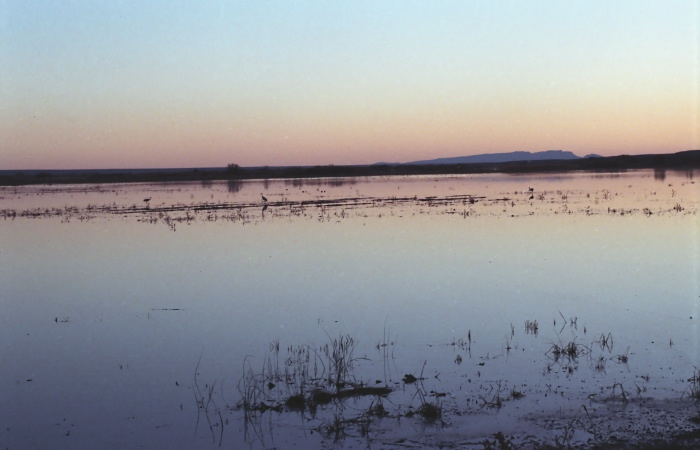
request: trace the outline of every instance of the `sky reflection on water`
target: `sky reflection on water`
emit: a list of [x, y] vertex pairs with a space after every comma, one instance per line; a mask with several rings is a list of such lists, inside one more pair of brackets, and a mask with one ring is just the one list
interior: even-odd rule
[[[679, 397], [698, 360], [698, 195], [694, 179], [686, 173], [667, 173], [663, 179], [649, 171], [602, 176], [594, 175], [431, 177], [326, 182], [251, 181], [231, 189], [226, 183], [84, 187], [5, 188], [0, 192], [6, 211], [75, 205], [78, 211], [73, 217], [7, 218], [0, 222], [0, 255], [4, 287], [1, 332], [3, 368], [0, 378], [4, 406], [2, 441], [17, 447], [85, 448], [163, 445], [211, 448], [211, 434], [196, 425], [193, 375], [198, 362], [201, 383], [217, 383], [218, 406], [235, 405], [244, 357], [260, 365], [270, 343], [320, 345], [331, 336], [348, 333], [359, 342], [358, 352], [376, 362], [363, 364], [359, 378], [367, 380], [384, 377], [374, 347], [385, 333], [395, 342], [391, 380], [398, 381], [406, 373], [440, 374], [440, 389], [452, 392], [455, 411], [469, 409], [462, 401], [480, 390], [464, 380], [478, 377], [482, 383], [509, 382], [515, 373], [520, 383], [541, 394], [542, 383], [560, 385], [572, 406], [591, 393], [619, 382], [631, 390], [641, 376], [651, 376], [648, 395], [656, 398]], [[174, 232], [161, 221], [151, 224], [139, 221], [153, 212], [111, 214], [87, 211], [88, 205], [115, 203], [143, 207], [143, 197], [153, 197], [149, 210], [173, 203], [229, 202], [260, 205], [262, 191], [272, 204], [287, 197], [295, 201], [344, 197], [434, 196], [443, 198], [464, 193], [482, 198], [474, 204], [383, 204], [368, 207], [308, 208], [301, 216], [250, 207], [249, 221], [178, 221]], [[548, 344], [573, 339], [588, 343], [604, 333], [612, 333], [616, 345], [604, 374], [583, 367], [572, 374], [546, 374]], [[227, 410], [226, 444], [238, 445], [243, 438], [239, 412]], [[455, 349], [445, 345], [469, 334], [475, 339], [470, 357], [462, 351], [466, 363], [455, 365]], [[301, 438], [282, 420], [278, 438], [289, 443]], [[539, 320], [540, 336], [528, 336], [522, 327], [526, 320]], [[525, 413], [547, 412], [544, 400], [539, 406], [522, 407]], [[613, 363], [629, 347], [629, 365]], [[562, 325], [575, 316], [577, 327]], [[502, 428], [515, 426], [503, 418]], [[462, 427], [462, 434], [479, 431]]]

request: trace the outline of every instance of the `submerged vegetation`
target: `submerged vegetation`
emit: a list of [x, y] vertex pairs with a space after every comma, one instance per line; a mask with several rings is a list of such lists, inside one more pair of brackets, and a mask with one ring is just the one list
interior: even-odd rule
[[[510, 378], [485, 378], [486, 364], [505, 355], [472, 356], [473, 345], [471, 329], [465, 338], [455, 339], [445, 346], [461, 353], [472, 369], [459, 369], [446, 374], [426, 375], [430, 365], [425, 359], [419, 372], [406, 373], [400, 378], [393, 350], [396, 342], [387, 340], [386, 333], [376, 346], [377, 357], [357, 356], [358, 342], [351, 335], [328, 336], [323, 345], [280, 345], [279, 341], [271, 342], [261, 365], [255, 369], [249, 356], [243, 362], [243, 374], [238, 383], [239, 399], [234, 405], [223, 407], [214, 398], [216, 382], [201, 387], [195, 374], [195, 398], [201, 414], [196, 421], [207, 423], [214, 444], [225, 441], [224, 427], [230, 426], [227, 412], [238, 411], [242, 416], [246, 440], [263, 444], [274, 441], [274, 422], [289, 423], [287, 417], [301, 416], [303, 420], [295, 426], [334, 442], [346, 440], [364, 441], [369, 448], [372, 442], [409, 443], [403, 439], [386, 441], [386, 424], [410, 420], [438, 430], [449, 427], [463, 416], [491, 416], [502, 411], [531, 410], [551, 396], [552, 400], [571, 395], [552, 385], [559, 376], [569, 378], [585, 367], [589, 372], [581, 380], [591, 379], [605, 372], [606, 362], [613, 360], [625, 366], [632, 362], [629, 346], [622, 354], [614, 354], [613, 333], [598, 333], [586, 339], [578, 335], [578, 318], [570, 318], [558, 323], [554, 320], [551, 335], [556, 338], [541, 355], [544, 368], [544, 391], [518, 383], [517, 372]], [[653, 408], [654, 399], [645, 396], [650, 380], [648, 374], [636, 377], [645, 384], [631, 383], [629, 379], [604, 376], [600, 380], [611, 380], [598, 391], [595, 383], [570, 400], [571, 406], [543, 421], [523, 416], [530, 424], [527, 434], [498, 431], [484, 438], [468, 438], [468, 433], [460, 443], [478, 448], [566, 448], [584, 445], [605, 448], [617, 444], [634, 445], [652, 440], [657, 443], [672, 442], [681, 447], [698, 442], [693, 437], [696, 402], [700, 400], [700, 371], [695, 369], [678, 401], [687, 400], [683, 407], [688, 411], [685, 424], [678, 423], [672, 434], [648, 421], [642, 426], [628, 426], [626, 433], [615, 427], [609, 415], [623, 414], [627, 406]], [[538, 340], [538, 320], [527, 320], [523, 338]], [[386, 368], [384, 379], [362, 376], [363, 372], [372, 373], [379, 363]], [[460, 381], [465, 377], [481, 379], [478, 383]], [[562, 332], [571, 334], [571, 339], [561, 339]], [[511, 324], [511, 338], [518, 339]]]
[[[123, 196], [127, 189], [110, 189], [96, 185], [91, 188], [74, 186], [66, 191], [72, 199], [81, 195], [98, 194], [108, 201], [67, 204], [60, 206], [31, 206], [29, 199], [64, 192], [60, 189], [47, 187], [21, 187], [0, 189], [0, 198], [5, 200], [5, 208], [0, 209], [0, 218], [6, 220], [29, 219], [57, 219], [65, 223], [76, 221], [84, 222], [114, 217], [152, 224], [162, 224], [174, 232], [178, 226], [198, 223], [222, 223], [252, 224], [273, 220], [291, 220], [304, 219], [327, 223], [338, 223], [355, 218], [364, 220], [369, 217], [412, 217], [418, 215], [443, 215], [468, 220], [484, 217], [526, 218], [534, 216], [575, 216], [644, 217], [650, 220], [671, 216], [697, 215], [698, 200], [694, 193], [692, 179], [681, 184], [686, 196], [680, 197], [675, 186], [669, 185], [663, 196], [658, 192], [645, 192], [642, 198], [624, 201], [621, 194], [605, 188], [599, 188], [593, 191], [577, 190], [520, 190], [487, 194], [452, 192], [456, 187], [450, 187], [439, 195], [392, 195], [386, 196], [362, 195], [358, 189], [352, 189], [356, 180], [348, 179], [300, 180], [285, 180], [285, 188], [266, 197], [257, 194], [240, 195], [241, 181], [230, 182], [225, 198], [215, 198], [213, 192], [206, 201], [196, 200], [190, 194], [190, 201], [167, 201], [181, 189], [164, 185], [162, 194], [141, 200], [115, 201], [112, 197]], [[326, 187], [341, 187], [346, 184], [350, 187], [335, 194], [327, 192]], [[529, 333], [537, 334], [538, 323], [525, 323]], [[17, 204], [25, 207], [14, 207], [6, 200], [18, 198]]]

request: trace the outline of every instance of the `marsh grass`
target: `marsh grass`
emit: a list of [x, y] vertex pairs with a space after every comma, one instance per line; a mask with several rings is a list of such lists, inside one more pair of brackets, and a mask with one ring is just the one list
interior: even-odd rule
[[353, 338], [348, 335], [342, 335], [337, 338], [329, 338], [330, 342], [321, 347], [321, 351], [326, 356], [328, 371], [327, 378], [328, 384], [334, 386], [337, 392], [338, 392], [347, 385], [353, 383], [355, 380], [353, 373], [353, 364], [358, 360], [368, 358], [355, 358], [353, 355], [356, 344]]
[[595, 372], [604, 373], [606, 372], [606, 364], [607, 360], [604, 356], [600, 355], [596, 361], [594, 367]]
[[387, 386], [371, 387], [357, 381], [354, 375], [354, 363], [368, 358], [359, 358], [352, 356], [356, 343], [350, 335], [342, 335], [337, 338], [329, 338], [329, 342], [317, 348], [306, 345], [288, 346], [284, 367], [280, 363], [280, 347], [277, 341], [271, 343], [261, 371], [257, 372], [253, 369], [248, 358], [244, 359], [244, 370], [238, 384], [240, 399], [236, 406], [250, 416], [270, 410], [281, 412], [284, 409], [301, 412], [309, 411], [313, 414], [318, 406], [355, 397], [376, 396], [386, 396], [393, 390]]
[[328, 422], [324, 422], [323, 424], [316, 428], [320, 434], [327, 438], [332, 438], [333, 442], [338, 442], [342, 440], [346, 437], [346, 430], [350, 424], [343, 416], [336, 412], [334, 415], [332, 420]]
[[[83, 222], [112, 216], [133, 217], [138, 222], [164, 225], [172, 231], [176, 231], [180, 224], [190, 225], [196, 223], [230, 222], [244, 225], [276, 219], [293, 219], [302, 218], [327, 223], [338, 223], [352, 217], [369, 217], [369, 211], [374, 210], [373, 216], [379, 218], [389, 215], [403, 217], [403, 210], [411, 209], [416, 214], [451, 214], [460, 215], [466, 220], [483, 215], [492, 208], [495, 214], [506, 214], [510, 217], [549, 214], [581, 214], [588, 216], [604, 214], [606, 207], [608, 214], [616, 216], [634, 216], [640, 213], [649, 217], [671, 213], [684, 214], [697, 214], [697, 201], [681, 205], [674, 190], [664, 204], [653, 211], [648, 206], [628, 207], [597, 206], [622, 194], [606, 190], [581, 193], [563, 190], [537, 192], [539, 201], [561, 205], [546, 212], [542, 207], [522, 213], [517, 213], [517, 208], [522, 202], [532, 206], [535, 198], [534, 192], [516, 191], [516, 196], [525, 193], [527, 200], [508, 197], [490, 197], [468, 194], [420, 197], [416, 195], [407, 197], [392, 196], [376, 197], [361, 196], [358, 190], [356, 196], [334, 197], [321, 190], [319, 195], [312, 199], [295, 199], [284, 194], [268, 193], [270, 200], [263, 203], [249, 199], [235, 202], [215, 200], [212, 193], [210, 201], [194, 201], [191, 193], [189, 202], [178, 201], [172, 198], [173, 189], [164, 201], [140, 203], [112, 202], [102, 204], [90, 203], [85, 206], [65, 205], [61, 207], [29, 207], [25, 209], [7, 208], [0, 210], [0, 220], [26, 219], [57, 218], [66, 223], [76, 220]], [[474, 207], [477, 202], [484, 207]], [[238, 192], [237, 187], [229, 192]]]
[[[471, 347], [472, 343], [471, 330], [468, 330], [467, 337], [466, 339], [462, 338], [457, 339], [453, 338], [451, 343], [447, 345], [451, 346], [456, 350], [463, 350], [471, 360], [471, 356], [472, 358]], [[457, 365], [461, 365], [463, 362], [463, 358], [461, 354], [457, 354], [455, 357], [454, 362]]]
[[417, 409], [417, 413], [422, 417], [428, 421], [433, 422], [441, 418], [443, 412], [442, 407], [439, 401], [430, 402], [422, 398], [420, 407]]
[[[560, 365], [569, 375], [578, 370], [579, 362], [582, 358], [586, 358], [589, 366], [592, 370], [598, 373], [606, 373], [607, 362], [612, 359], [626, 366], [629, 361], [630, 350], [629, 346], [624, 353], [613, 357], [604, 355], [612, 353], [614, 346], [614, 341], [611, 333], [602, 333], [597, 337], [592, 340], [590, 344], [585, 344], [578, 341], [578, 337], [576, 332], [578, 328], [576, 317], [566, 319], [561, 312], [559, 314], [564, 321], [564, 325], [560, 327], [559, 332], [563, 331], [567, 326], [571, 329], [572, 339], [565, 343], [557, 332], [557, 342], [552, 343], [549, 348], [545, 353], [551, 361], [546, 369], [549, 373], [554, 365]], [[587, 327], [583, 326], [584, 335]], [[556, 319], [553, 326], [557, 327]], [[600, 353], [596, 354], [598, 349]]]
[[[499, 409], [502, 407], [504, 402], [506, 398], [501, 395], [504, 391], [501, 385], [501, 382], [498, 382], [495, 388], [492, 384], [489, 392], [486, 396], [479, 396], [482, 402], [481, 408], [485, 407]], [[491, 398], [487, 398], [488, 395]]]
[[[243, 411], [245, 440], [256, 439], [263, 443], [263, 418], [266, 414], [271, 427], [273, 418], [268, 411], [280, 413], [287, 411], [300, 414], [304, 422], [321, 421], [313, 429], [323, 436], [335, 442], [344, 439], [351, 429], [359, 431], [360, 435], [368, 435], [372, 419], [388, 416], [389, 412], [385, 409], [383, 401], [393, 390], [388, 386], [370, 386], [357, 380], [354, 374], [354, 366], [357, 361], [368, 359], [354, 357], [355, 341], [350, 335], [342, 335], [336, 338], [328, 337], [328, 342], [318, 347], [307, 345], [291, 345], [286, 348], [287, 355], [282, 357], [278, 340], [270, 343], [267, 355], [259, 371], [254, 370], [248, 357], [244, 361], [244, 373], [238, 383], [240, 398], [234, 409]], [[360, 415], [347, 418], [343, 415], [348, 411], [360, 406]], [[345, 403], [355, 398], [352, 408], [348, 408]], [[321, 407], [326, 413], [317, 415]], [[388, 345], [384, 346], [380, 343], [379, 348], [388, 349]], [[207, 395], [203, 395], [204, 403], [206, 407]]]
[[580, 357], [591, 353], [591, 348], [584, 344], [575, 342], [575, 337], [574, 340], [564, 344], [560, 341], [552, 344], [546, 354], [552, 358], [554, 362], [558, 362], [563, 359], [570, 361], [575, 361]]
[[700, 401], [700, 369], [694, 368], [693, 375], [686, 381], [689, 383], [688, 387], [684, 390], [684, 395], [686, 395], [690, 398], [696, 401]]
[[531, 334], [537, 337], [539, 329], [539, 325], [537, 320], [531, 321], [526, 319], [525, 324], [525, 328], [526, 334]]
[[[558, 449], [567, 449], [571, 448], [571, 444], [575, 434], [577, 428], [580, 426], [577, 412], [577, 415], [572, 418], [571, 421], [565, 424], [561, 434], [554, 437], [553, 444], [553, 448]], [[585, 405], [581, 407], [585, 409]]]
[[384, 385], [388, 385], [389, 381], [392, 377], [393, 369], [396, 369], [395, 365], [394, 352], [396, 340], [390, 340], [385, 318], [385, 320], [382, 339], [377, 342], [376, 348], [382, 360], [383, 378]]
[[511, 398], [511, 399], [516, 400], [522, 399], [525, 395], [525, 394], [520, 391], [518, 391], [513, 387], [510, 392]]
[[[432, 395], [436, 397], [435, 401], [429, 401], [427, 397], [426, 390], [423, 384], [424, 377], [422, 376], [427, 362], [424, 362], [420, 377], [417, 378], [417, 383], [415, 383], [416, 389], [416, 393], [412, 398], [419, 397], [420, 405], [415, 412], [428, 422], [433, 423], [442, 417], [443, 411], [441, 402], [437, 399], [438, 395], [432, 391]], [[410, 412], [405, 415], [410, 418], [414, 413]]]
[[629, 361], [629, 353], [630, 349], [628, 346], [624, 354], [617, 355], [616, 359], [617, 359], [618, 362], [627, 366], [627, 365]]
[[[615, 383], [612, 387], [612, 391], [610, 396], [608, 400], [613, 401], [620, 401], [624, 403], [628, 403], [628, 398], [623, 386], [621, 383]], [[615, 393], [619, 390], [619, 394]]]
[[608, 352], [612, 352], [614, 344], [613, 338], [610, 332], [606, 335], [607, 334], [601, 334], [599, 338], [595, 341], [600, 347], [601, 351], [603, 350], [607, 350]]
[[212, 438], [212, 442], [216, 443], [218, 429], [218, 445], [222, 446], [225, 425], [228, 421], [223, 419], [221, 411], [214, 398], [217, 383], [215, 380], [211, 385], [207, 383], [202, 387], [198, 383], [199, 367], [201, 360], [201, 356], [195, 368], [194, 379], [194, 387], [193, 391], [197, 408], [197, 417], [195, 426], [194, 435], [196, 436], [201, 419], [203, 414], [209, 428]]
[[[450, 391], [455, 385], [448, 385], [443, 393], [434, 387], [433, 383], [442, 383], [439, 375], [424, 377], [427, 361], [423, 361], [421, 372], [407, 373], [402, 379], [387, 377], [387, 367], [393, 360], [393, 344], [384, 331], [384, 336], [373, 345], [385, 364], [385, 380], [363, 381], [358, 373], [367, 356], [357, 357], [357, 341], [346, 333], [333, 338], [326, 332], [327, 339], [321, 346], [301, 345], [282, 348], [277, 341], [271, 342], [260, 370], [256, 372], [251, 366], [252, 358], [244, 360], [245, 374], [239, 381], [240, 401], [236, 408], [244, 410], [244, 422], [258, 436], [262, 435], [263, 416], [272, 425], [286, 412], [300, 415], [305, 427], [334, 442], [349, 439], [367, 439], [368, 443], [376, 443], [379, 419], [390, 418], [399, 421], [403, 418], [412, 418], [431, 425], [446, 423], [445, 415], [465, 415], [483, 409], [479, 414], [500, 414], [502, 409], [532, 408], [531, 395], [537, 404], [541, 391], [521, 388], [529, 383], [511, 384], [513, 380], [488, 378], [467, 394], [467, 410], [455, 404], [460, 395]], [[546, 356], [549, 360], [548, 369], [559, 365], [561, 375], [570, 378], [579, 367], [586, 367], [605, 376], [587, 375], [593, 379], [607, 379], [606, 371], [611, 360], [626, 365], [630, 357], [630, 347], [621, 354], [613, 353], [614, 343], [612, 333], [593, 334], [587, 342], [581, 339], [576, 317], [568, 318], [559, 312], [554, 326], [555, 340], [541, 343]], [[606, 381], [601, 390], [602, 395], [592, 394], [587, 398], [622, 407], [635, 400], [635, 386], [637, 398], [647, 391], [647, 386], [640, 383], [631, 384], [623, 377]], [[209, 432], [221, 442], [224, 423], [212, 398], [213, 391], [221, 385], [215, 383], [196, 390], [202, 423], [209, 424]], [[559, 422], [553, 442], [541, 443], [546, 448], [568, 448], [574, 440], [574, 433], [594, 426], [593, 422], [586, 425], [578, 414], [570, 423]], [[451, 342], [441, 346], [454, 348], [454, 360], [460, 367], [451, 366], [453, 371], [464, 377], [465, 383], [472, 383], [469, 364], [461, 365], [466, 359], [464, 352], [472, 346], [472, 336], [470, 331], [464, 339], [453, 338]], [[700, 401], [700, 369], [693, 372], [684, 396]], [[568, 391], [551, 382], [543, 396], [554, 395], [566, 398]], [[541, 331], [536, 320], [526, 320], [525, 327], [526, 334], [535, 334]], [[515, 326], [510, 324], [510, 338], [514, 339]], [[563, 330], [572, 335], [566, 338], [557, 332]], [[589, 380], [583, 374], [582, 383]], [[507, 338], [507, 349], [512, 345]], [[517, 406], [508, 406], [517, 400]]]

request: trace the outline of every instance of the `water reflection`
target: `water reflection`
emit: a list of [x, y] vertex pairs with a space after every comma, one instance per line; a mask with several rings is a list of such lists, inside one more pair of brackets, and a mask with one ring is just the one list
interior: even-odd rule
[[[498, 432], [515, 443], [523, 428], [544, 446], [555, 441], [544, 421], [564, 417], [585, 438], [599, 416], [615, 423], [610, 410], [681, 400], [697, 365], [697, 187], [685, 171], [667, 171], [662, 183], [651, 170], [604, 177], [585, 174], [550, 174], [546, 176], [386, 177], [343, 183], [309, 184], [283, 180], [237, 182], [233, 193], [228, 182], [12, 188], [2, 189], [4, 220], [0, 220], [0, 264], [4, 286], [0, 333], [2, 360], [14, 362], [0, 373], [3, 401], [17, 413], [4, 418], [0, 439], [8, 447], [169, 447], [173, 448], [330, 446], [338, 438], [347, 446], [389, 446], [410, 441], [425, 448], [486, 442]], [[341, 396], [360, 388], [390, 388], [369, 395]], [[588, 411], [585, 427], [572, 420], [583, 404]], [[303, 392], [304, 407], [295, 409], [289, 398]], [[424, 403], [440, 409], [440, 419], [431, 423], [429, 411]], [[675, 414], [693, 410], [679, 402]], [[673, 423], [690, 423], [680, 414]]]
[[235, 180], [231, 179], [232, 180], [227, 180], [227, 184], [228, 192], [231, 193], [236, 193], [240, 191], [243, 187], [245, 183], [239, 180]]
[[[660, 183], [661, 172], [640, 171], [612, 174], [548, 174], [538, 178], [530, 174], [522, 176], [493, 176], [387, 177], [348, 180], [342, 179], [239, 181], [196, 183], [153, 184], [137, 186], [121, 185], [112, 190], [67, 187], [33, 192], [32, 186], [13, 191], [6, 190], [2, 217], [59, 217], [65, 220], [91, 220], [102, 215], [132, 216], [140, 221], [157, 224], [191, 223], [203, 220], [207, 222], [241, 217], [241, 212], [246, 209], [247, 221], [262, 220], [263, 203], [268, 206], [269, 218], [288, 219], [300, 217], [328, 221], [344, 220], [350, 217], [381, 217], [387, 214], [409, 217], [418, 214], [454, 215], [463, 217], [494, 216], [521, 217], [565, 214], [608, 215], [696, 214], [698, 200], [693, 180], [684, 172], [672, 174], [675, 183], [666, 183], [670, 172], [663, 172], [664, 182]], [[269, 201], [261, 202], [260, 191], [264, 191]], [[143, 194], [154, 200], [143, 205]], [[22, 205], [35, 206], [22, 209]], [[658, 186], [648, 180], [663, 184]]]
[[682, 172], [688, 180], [693, 180], [696, 172], [695, 170], [687, 169], [689, 170], [680, 171], [678, 172]]
[[300, 178], [288, 179], [284, 181], [285, 185], [296, 187], [313, 186], [325, 186], [340, 187], [348, 185], [354, 185], [359, 183], [368, 182], [368, 177], [359, 178], [355, 177], [338, 177], [336, 178]]

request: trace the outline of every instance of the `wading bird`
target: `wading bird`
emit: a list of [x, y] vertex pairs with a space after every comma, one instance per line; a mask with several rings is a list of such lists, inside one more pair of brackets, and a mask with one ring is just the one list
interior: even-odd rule
[[152, 197], [148, 197], [150, 198], [145, 198], [143, 201], [147, 203], [150, 202], [150, 201]]
[[262, 200], [263, 202], [267, 202], [269, 200], [261, 193]]
[[532, 193], [534, 192], [534, 188], [530, 187], [529, 188], [529, 192]]

